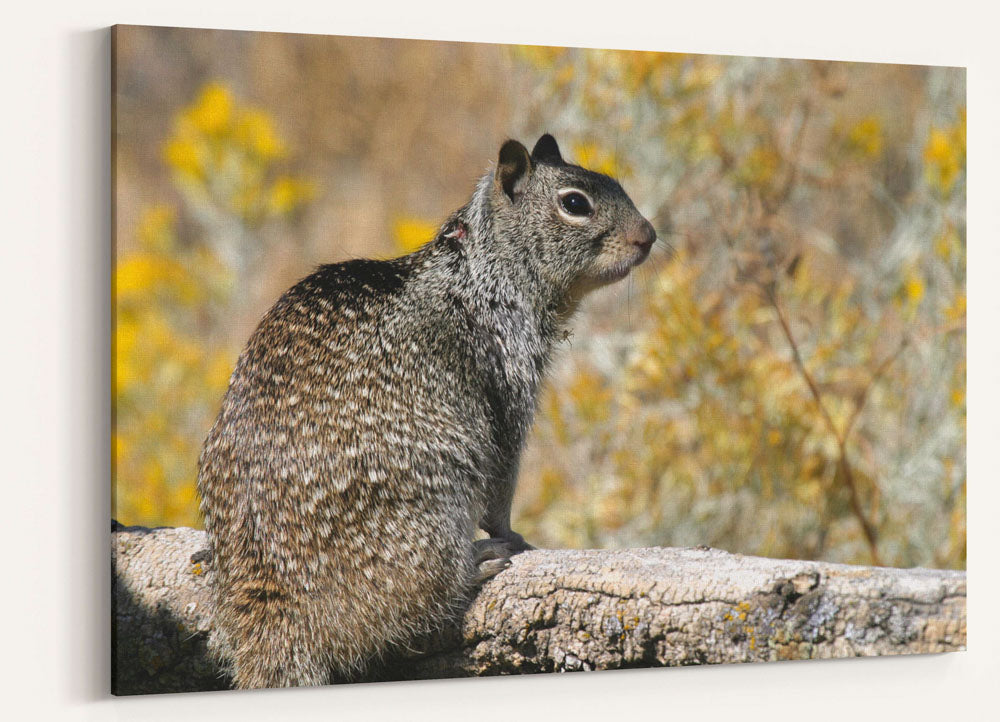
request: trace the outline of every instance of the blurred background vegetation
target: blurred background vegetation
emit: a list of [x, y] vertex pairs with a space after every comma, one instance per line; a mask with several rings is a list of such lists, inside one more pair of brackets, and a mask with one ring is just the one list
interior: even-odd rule
[[116, 201], [114, 510], [124, 524], [200, 526], [195, 489], [197, 457], [241, 347], [263, 313], [286, 288], [320, 263], [409, 252], [430, 238], [438, 222], [463, 203], [507, 136], [530, 143], [543, 131], [553, 132], [571, 160], [618, 177], [660, 233], [659, 251], [626, 281], [592, 296], [581, 311], [554, 367], [523, 463], [514, 526], [539, 547], [602, 547], [706, 544], [744, 553], [848, 562], [965, 568], [965, 73], [961, 69], [119, 26], [115, 40]]

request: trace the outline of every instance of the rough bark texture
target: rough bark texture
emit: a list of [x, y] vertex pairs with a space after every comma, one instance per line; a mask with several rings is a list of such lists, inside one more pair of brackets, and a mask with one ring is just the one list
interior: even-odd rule
[[[966, 642], [966, 577], [964, 572], [917, 569], [874, 568], [750, 557], [709, 549], [652, 548], [616, 551], [533, 551], [516, 556], [511, 567], [486, 584], [471, 604], [459, 628], [446, 629], [401, 660], [376, 672], [371, 679], [423, 678], [939, 652], [964, 649]], [[204, 532], [183, 528], [145, 529], [113, 527], [113, 683], [117, 694], [188, 691], [227, 688], [228, 682], [206, 652], [212, 630], [211, 563], [191, 561], [191, 556], [207, 547]]]

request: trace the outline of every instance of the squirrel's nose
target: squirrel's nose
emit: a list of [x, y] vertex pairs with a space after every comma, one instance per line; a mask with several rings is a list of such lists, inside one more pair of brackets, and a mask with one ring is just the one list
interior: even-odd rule
[[632, 243], [640, 248], [644, 251], [649, 251], [656, 239], [657, 235], [655, 229], [649, 221], [643, 218], [640, 224], [633, 232], [630, 239]]

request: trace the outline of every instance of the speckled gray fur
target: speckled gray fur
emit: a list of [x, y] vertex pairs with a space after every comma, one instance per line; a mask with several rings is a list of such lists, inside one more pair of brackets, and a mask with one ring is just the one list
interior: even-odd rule
[[[239, 359], [216, 422], [204, 444], [199, 476], [202, 509], [214, 556], [219, 651], [239, 687], [321, 684], [358, 675], [373, 661], [460, 614], [477, 582], [505, 568], [509, 555], [531, 548], [510, 526], [510, 510], [521, 452], [551, 351], [582, 295], [623, 277], [647, 256], [656, 234], [615, 180], [563, 162], [552, 136], [542, 136], [531, 155], [516, 140], [503, 144], [495, 170], [482, 179], [469, 203], [445, 221], [434, 240], [413, 254], [390, 261], [359, 260], [322, 267], [286, 292], [260, 323]], [[560, 198], [573, 188], [593, 202], [592, 214], [570, 215]], [[471, 542], [477, 527], [486, 530], [492, 541]]]

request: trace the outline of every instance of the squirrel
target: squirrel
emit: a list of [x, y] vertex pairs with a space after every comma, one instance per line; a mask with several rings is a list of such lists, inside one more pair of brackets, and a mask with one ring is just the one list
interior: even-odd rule
[[[648, 256], [657, 234], [616, 180], [564, 161], [554, 137], [545, 133], [530, 152], [515, 139], [503, 143], [494, 170], [481, 178], [469, 202], [446, 220], [432, 241], [409, 255], [391, 260], [354, 260], [323, 266], [288, 290], [262, 319], [236, 363], [219, 415], [207, 437], [199, 461], [198, 490], [215, 570], [217, 653], [227, 663], [236, 688], [318, 685], [356, 678], [377, 661], [462, 614], [477, 586], [510, 565], [510, 556], [533, 548], [511, 527], [510, 515], [522, 448], [532, 421], [544, 372], [573, 312], [584, 294], [623, 278]], [[472, 541], [479, 527], [490, 537]]]

